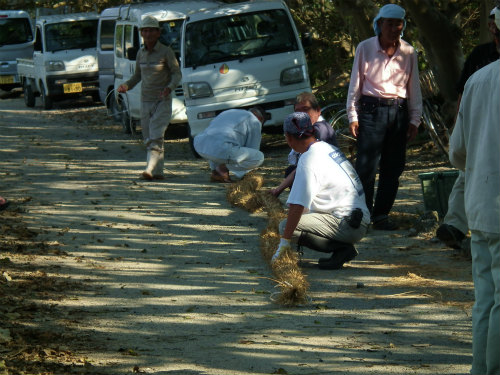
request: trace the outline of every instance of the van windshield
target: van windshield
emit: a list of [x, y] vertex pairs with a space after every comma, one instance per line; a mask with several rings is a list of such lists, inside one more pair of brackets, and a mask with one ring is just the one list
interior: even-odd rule
[[230, 60], [238, 60], [242, 61], [247, 58], [298, 50], [298, 43], [288, 17], [283, 9], [254, 12], [210, 19], [187, 24], [186, 31], [185, 67], [192, 67]]
[[180, 36], [182, 25], [184, 21], [182, 18], [178, 20], [173, 20], [162, 22], [160, 22], [161, 34], [160, 38], [160, 42], [165, 45], [170, 46], [175, 53], [178, 58], [180, 53]]
[[97, 40], [97, 20], [83, 20], [81, 21], [76, 21], [64, 22], [46, 25], [45, 30], [46, 48], [48, 52], [53, 52], [61, 50], [76, 49], [96, 48]]
[[7, 18], [5, 19], [0, 19], [0, 46], [18, 44], [30, 42], [33, 40], [33, 36], [29, 21], [27, 18]]

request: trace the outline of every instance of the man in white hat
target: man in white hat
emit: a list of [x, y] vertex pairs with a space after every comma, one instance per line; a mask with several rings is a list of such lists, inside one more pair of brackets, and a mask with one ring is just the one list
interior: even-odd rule
[[[373, 23], [376, 36], [361, 42], [357, 47], [350, 80], [347, 103], [347, 111], [352, 135], [357, 138], [357, 155], [355, 168], [362, 182], [374, 229], [381, 230], [397, 230], [397, 225], [389, 219], [389, 214], [395, 200], [399, 184], [399, 178], [405, 167], [406, 144], [416, 136], [422, 110], [422, 102], [419, 81], [417, 55], [413, 47], [400, 38], [406, 25], [404, 9], [394, 4], [387, 4], [381, 8]], [[378, 189], [374, 200], [376, 170], [379, 169]]]
[[161, 32], [158, 20], [151, 16], [145, 16], [142, 20], [140, 30], [144, 45], [138, 52], [136, 60], [136, 67], [134, 75], [127, 81], [118, 87], [118, 92], [124, 93], [142, 81], [141, 94], [141, 125], [144, 142], [147, 148], [147, 165], [142, 174], [143, 178], [150, 180], [163, 178], [164, 158], [164, 135], [172, 114], [172, 99], [171, 95], [181, 80], [181, 74], [175, 54], [171, 48], [159, 42]]
[[[472, 312], [472, 321], [473, 339], [472, 346], [473, 356], [471, 374], [500, 374], [500, 195], [500, 61], [498, 59], [471, 75], [465, 86], [455, 126], [450, 141], [450, 162], [465, 173], [465, 211], [471, 235], [472, 272], [475, 292], [475, 301]], [[500, 10], [497, 6], [495, 13], [496, 34], [500, 37]]]

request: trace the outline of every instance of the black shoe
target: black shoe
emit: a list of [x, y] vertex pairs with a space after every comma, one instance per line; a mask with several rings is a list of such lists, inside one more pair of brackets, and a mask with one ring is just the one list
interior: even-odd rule
[[466, 235], [453, 226], [448, 224], [443, 224], [438, 227], [436, 234], [437, 238], [444, 243], [449, 247], [457, 249], [461, 249], [461, 245]]
[[320, 258], [318, 262], [318, 267], [321, 269], [341, 269], [345, 263], [350, 261], [354, 259], [358, 254], [357, 250], [355, 248], [352, 244], [345, 244], [345, 246], [334, 250], [333, 255], [329, 258]]
[[386, 218], [373, 222], [372, 226], [374, 230], [381, 230], [390, 231], [397, 230], [398, 228], [397, 224], [387, 218]]

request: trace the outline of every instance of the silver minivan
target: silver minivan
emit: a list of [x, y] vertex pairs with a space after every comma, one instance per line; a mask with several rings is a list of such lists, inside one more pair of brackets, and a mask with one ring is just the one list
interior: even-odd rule
[[114, 36], [116, 21], [120, 11], [120, 7], [111, 7], [103, 10], [99, 16], [97, 47], [97, 55], [99, 71], [99, 94], [101, 102], [105, 104], [109, 112], [117, 122], [121, 119], [119, 110], [117, 107], [115, 97], [113, 94], [115, 75], [114, 62]]
[[33, 26], [29, 15], [26, 11], [0, 10], [0, 90], [9, 91], [13, 88], [20, 86], [20, 81], [17, 72], [17, 58], [32, 58], [34, 45]]

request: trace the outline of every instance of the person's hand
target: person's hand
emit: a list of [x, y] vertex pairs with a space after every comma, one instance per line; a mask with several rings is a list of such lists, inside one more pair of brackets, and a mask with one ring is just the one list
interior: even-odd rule
[[286, 248], [290, 248], [290, 240], [283, 238], [281, 238], [280, 241], [278, 248], [275, 252], [273, 256], [272, 255], [271, 264], [272, 264], [276, 261], [285, 250]]
[[407, 132], [407, 141], [408, 143], [414, 140], [418, 132], [418, 127], [412, 124], [409, 124]]
[[279, 197], [280, 193], [281, 195], [282, 190], [278, 188], [272, 188], [274, 189], [270, 189], [268, 192], [275, 197]]
[[120, 93], [124, 93], [128, 91], [128, 85], [124, 84], [122, 84], [118, 87], [117, 91]]
[[359, 126], [359, 123], [356, 121], [349, 123], [349, 128], [352, 136], [356, 138], [357, 138], [358, 134], [359, 134], [358, 130]]

